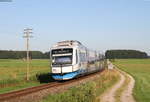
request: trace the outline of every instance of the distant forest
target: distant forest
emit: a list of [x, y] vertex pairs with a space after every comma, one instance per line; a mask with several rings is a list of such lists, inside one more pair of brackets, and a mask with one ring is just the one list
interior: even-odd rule
[[[135, 50], [107, 50], [105, 54], [105, 57], [108, 59], [118, 59], [133, 58], [148, 58], [149, 56], [148, 57], [147, 53]], [[4, 50], [0, 50], [0, 59], [21, 59], [26, 58], [26, 51], [12, 51]], [[49, 59], [50, 57], [50, 56], [49, 52], [46, 52], [44, 53], [40, 51], [30, 51], [30, 58], [33, 59]]]
[[109, 59], [122, 59], [135, 58], [148, 58], [149, 56], [148, 57], [147, 53], [135, 50], [107, 50], [105, 54], [106, 58]]
[[[21, 59], [26, 58], [26, 51], [12, 51], [4, 50], [0, 50], [0, 59]], [[30, 53], [29, 54], [31, 59], [48, 59], [50, 55], [49, 56], [49, 52], [46, 52], [44, 53], [40, 51], [30, 51]]]

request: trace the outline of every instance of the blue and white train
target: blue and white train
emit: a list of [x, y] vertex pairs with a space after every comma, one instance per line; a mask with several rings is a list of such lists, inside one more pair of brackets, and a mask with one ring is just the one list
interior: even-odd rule
[[103, 62], [104, 57], [103, 55], [96, 52], [97, 51], [92, 51], [88, 49], [79, 42], [79, 41], [70, 40], [68, 41], [64, 41], [56, 43], [51, 49], [50, 54], [52, 62], [51, 64], [52, 72], [52, 77], [56, 80], [67, 80], [72, 79], [76, 77], [91, 73], [99, 71], [103, 69], [104, 67], [104, 60]]

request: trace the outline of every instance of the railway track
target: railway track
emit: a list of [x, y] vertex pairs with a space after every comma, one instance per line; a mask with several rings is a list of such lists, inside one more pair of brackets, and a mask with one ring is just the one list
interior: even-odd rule
[[52, 82], [50, 83], [38, 86], [28, 88], [16, 91], [13, 91], [8, 93], [0, 94], [0, 102], [4, 100], [8, 100], [15, 97], [21, 96], [35, 92], [46, 89], [59, 85], [61, 84], [57, 82]]
[[100, 72], [96, 72], [96, 73], [91, 74], [84, 76], [83, 76], [79, 78], [73, 79], [69, 81], [59, 82], [53, 82], [46, 84], [38, 86], [28, 88], [20, 90], [7, 93], [1, 94], [0, 95], [0, 102], [4, 102], [9, 100], [15, 98], [23, 96], [30, 94], [35, 93], [42, 90], [46, 90], [47, 89], [60, 87], [71, 83], [80, 81], [88, 78], [93, 76], [97, 74], [100, 74]]

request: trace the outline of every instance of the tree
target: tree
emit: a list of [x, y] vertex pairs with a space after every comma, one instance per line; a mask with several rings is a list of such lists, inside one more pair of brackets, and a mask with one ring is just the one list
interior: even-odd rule
[[105, 55], [107, 59], [116, 59], [129, 58], [148, 58], [148, 57], [147, 53], [135, 50], [107, 50], [105, 54]]

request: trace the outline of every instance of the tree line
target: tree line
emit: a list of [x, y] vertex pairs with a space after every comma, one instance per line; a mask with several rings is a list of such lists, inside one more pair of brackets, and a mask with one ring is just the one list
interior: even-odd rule
[[148, 58], [148, 57], [147, 53], [135, 50], [107, 50], [105, 54], [105, 57], [108, 59], [122, 59], [135, 58]]
[[[147, 55], [147, 53], [135, 50], [107, 50], [105, 54], [105, 57], [108, 59], [116, 59], [131, 58], [149, 58], [150, 56]], [[18, 51], [0, 50], [0, 59], [21, 59], [26, 58], [26, 51]], [[49, 59], [50, 57], [50, 53], [48, 52], [42, 53], [44, 52], [38, 51], [30, 51], [29, 54], [30, 58], [33, 59]]]
[[[0, 59], [21, 59], [26, 58], [26, 51], [12, 51], [4, 50], [0, 50]], [[50, 55], [49, 56], [49, 52], [46, 52], [44, 53], [40, 51], [30, 51], [29, 54], [30, 58], [33, 59], [48, 59]]]

